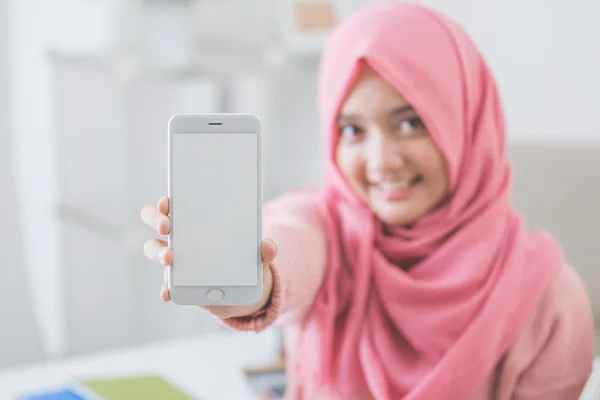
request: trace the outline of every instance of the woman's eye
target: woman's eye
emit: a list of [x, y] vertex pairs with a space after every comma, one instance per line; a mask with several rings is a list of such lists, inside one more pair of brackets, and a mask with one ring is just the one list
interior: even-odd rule
[[351, 125], [347, 125], [340, 127], [339, 131], [341, 136], [346, 139], [353, 140], [357, 138], [360, 133], [360, 131], [358, 127]]
[[401, 121], [400, 126], [400, 130], [401, 134], [406, 135], [410, 135], [423, 132], [425, 128], [424, 124], [420, 117], [415, 116]]

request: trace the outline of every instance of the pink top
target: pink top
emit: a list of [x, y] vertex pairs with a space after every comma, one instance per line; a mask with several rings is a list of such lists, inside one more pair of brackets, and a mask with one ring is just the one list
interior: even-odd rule
[[[530, 231], [510, 202], [511, 170], [506, 154], [504, 117], [494, 79], [474, 44], [456, 22], [419, 5], [394, 1], [377, 3], [364, 7], [336, 28], [323, 51], [320, 68], [318, 103], [323, 135], [327, 145], [325, 186], [323, 192], [301, 191], [274, 202], [265, 211], [265, 232], [280, 248], [272, 268], [276, 281], [270, 304], [263, 315], [227, 321], [239, 329], [260, 330], [280, 317], [287, 333], [293, 383], [290, 397], [395, 400], [425, 400], [491, 398], [494, 392], [501, 399], [576, 399], [592, 367], [594, 339], [591, 312], [583, 285], [565, 262], [560, 246], [547, 233]], [[384, 226], [346, 184], [335, 164], [335, 151], [339, 134], [336, 122], [339, 110], [359, 71], [367, 64], [401, 93], [418, 113], [445, 160], [450, 180], [447, 200], [411, 226]]]
[[[577, 400], [591, 372], [594, 353], [594, 331], [591, 311], [585, 288], [576, 272], [566, 264], [554, 278], [508, 351], [484, 382], [473, 399], [479, 400]], [[302, 379], [296, 372], [295, 363], [306, 354], [299, 351], [299, 344], [311, 311], [311, 304], [324, 279], [327, 263], [327, 244], [325, 222], [314, 195], [299, 193], [290, 193], [270, 203], [265, 209], [264, 234], [275, 241], [278, 247], [278, 256], [271, 266], [274, 277], [274, 286], [270, 303], [264, 312], [254, 317], [226, 319], [225, 324], [237, 330], [260, 332], [275, 323], [284, 328], [288, 361], [289, 387], [286, 398], [292, 400], [340, 399], [334, 396], [310, 397], [304, 393], [311, 382]], [[341, 397], [345, 400], [364, 400], [374, 398], [358, 393], [352, 397]]]

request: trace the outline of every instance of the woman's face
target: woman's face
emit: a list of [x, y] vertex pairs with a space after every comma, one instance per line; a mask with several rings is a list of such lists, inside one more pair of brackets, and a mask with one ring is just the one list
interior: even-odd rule
[[449, 183], [448, 172], [444, 158], [434, 143], [422, 121], [404, 97], [372, 70], [365, 69], [346, 98], [338, 117], [338, 131], [339, 135], [336, 153], [337, 166], [353, 190], [365, 201], [380, 220], [388, 225], [410, 225], [435, 208], [447, 196]]

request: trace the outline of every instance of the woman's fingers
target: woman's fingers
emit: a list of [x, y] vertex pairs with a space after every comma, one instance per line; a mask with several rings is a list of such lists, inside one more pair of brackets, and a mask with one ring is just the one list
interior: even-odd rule
[[145, 242], [144, 247], [144, 252], [145, 256], [151, 260], [164, 265], [170, 265], [173, 261], [173, 252], [168, 246], [166, 241], [159, 239], [150, 239]]
[[160, 295], [162, 300], [166, 302], [170, 301], [170, 293], [168, 289], [168, 268], [170, 267], [165, 267], [163, 270], [163, 284], [161, 288]]
[[160, 234], [165, 235], [169, 233], [170, 227], [170, 221], [167, 215], [168, 213], [168, 199], [165, 197], [160, 200], [156, 206], [152, 205], [148, 205], [143, 208], [141, 213], [141, 217], [144, 222], [151, 227], [157, 230]]
[[264, 239], [261, 244], [261, 250], [262, 262], [265, 264], [271, 263], [273, 261], [277, 254], [278, 249], [274, 241], [270, 239]]
[[170, 300], [170, 294], [168, 289], [167, 284], [163, 284], [162, 286], [160, 295], [162, 300], [165, 302], [171, 301]]
[[[170, 221], [168, 217], [169, 207], [168, 197], [165, 196], [160, 199], [156, 205], [148, 205], [143, 208], [141, 213], [141, 217], [144, 222], [151, 227], [157, 230], [160, 234], [165, 235], [169, 233], [170, 227]], [[144, 253], [147, 258], [163, 265], [170, 265], [173, 261], [173, 251], [168, 247], [168, 243], [164, 240], [158, 239], [149, 239], [144, 244]], [[161, 288], [160, 296], [163, 301], [170, 301], [170, 295], [167, 283], [167, 268], [165, 268], [163, 274], [164, 283]]]
[[169, 200], [167, 196], [163, 196], [158, 202], [157, 205], [157, 210], [162, 214], [166, 216], [168, 215], [169, 209]]

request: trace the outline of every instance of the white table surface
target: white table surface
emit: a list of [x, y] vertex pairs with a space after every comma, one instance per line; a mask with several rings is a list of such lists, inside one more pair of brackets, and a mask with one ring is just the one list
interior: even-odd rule
[[[71, 383], [78, 378], [94, 378], [152, 374], [162, 376], [195, 398], [205, 400], [256, 400], [256, 396], [252, 394], [247, 384], [242, 371], [243, 367], [272, 361], [277, 357], [275, 344], [278, 340], [275, 331], [266, 331], [260, 334], [242, 332], [177, 339], [135, 347], [79, 356], [63, 360], [42, 362], [37, 364], [8, 369], [0, 370], [0, 400], [13, 400], [19, 395], [49, 389]], [[580, 399], [585, 400], [600, 400], [600, 359], [596, 359], [595, 369]]]
[[276, 347], [277, 339], [275, 331], [266, 331], [260, 334], [241, 332], [210, 336], [203, 336], [172, 340], [135, 347], [83, 355], [71, 358], [45, 362], [16, 368], [0, 370], [0, 400], [14, 400], [18, 395], [44, 390], [71, 383], [78, 378], [96, 378], [138, 375], [159, 375], [171, 382], [193, 397], [204, 400], [256, 400], [255, 396], [251, 393], [243, 375], [242, 367], [264, 362], [270, 362], [276, 358]]

